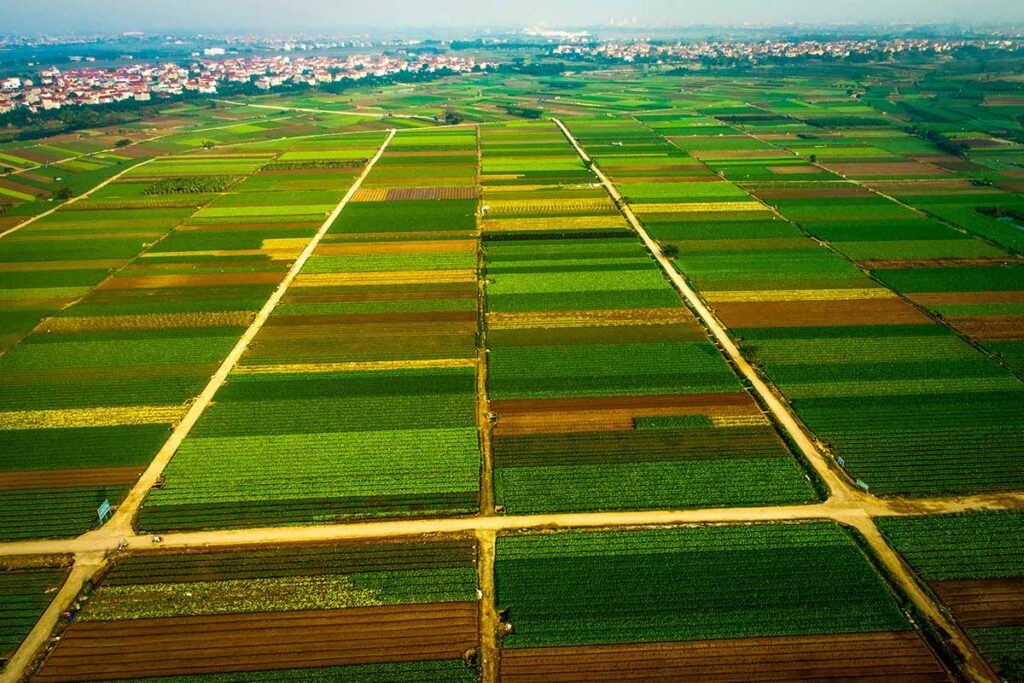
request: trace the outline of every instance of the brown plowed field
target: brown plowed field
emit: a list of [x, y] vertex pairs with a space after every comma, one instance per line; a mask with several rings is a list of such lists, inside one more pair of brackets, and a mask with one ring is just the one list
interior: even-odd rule
[[498, 417], [494, 431], [495, 436], [517, 436], [579, 432], [611, 432], [632, 430], [634, 417], [662, 417], [696, 415], [735, 416], [761, 414], [751, 397], [743, 393], [725, 394], [703, 394], [672, 396], [613, 397], [605, 398], [512, 400], [492, 401], [491, 408]]
[[810, 174], [825, 173], [825, 170], [817, 166], [798, 164], [793, 165], [775, 166], [769, 166], [765, 169], [777, 175], [795, 175]]
[[80, 622], [70, 625], [34, 680], [42, 682], [77, 681], [336, 666], [377, 663], [453, 659], [461, 658], [464, 652], [477, 647], [477, 605], [471, 602], [451, 603], [213, 616], [131, 620], [112, 622]]
[[0, 472], [0, 490], [9, 489], [26, 489], [78, 487], [129, 484], [134, 483], [145, 470], [145, 466], [133, 467], [88, 468], [76, 469]]
[[418, 200], [465, 199], [476, 199], [479, 195], [478, 189], [474, 186], [459, 186], [455, 187], [402, 188], [398, 188], [389, 190], [386, 197], [388, 201]]
[[856, 261], [857, 265], [868, 270], [892, 269], [925, 268], [969, 267], [984, 266], [999, 266], [1017, 262], [1019, 260], [1009, 257], [972, 257], [966, 258], [878, 259], [865, 259]]
[[826, 162], [824, 166], [835, 173], [845, 176], [891, 176], [932, 175], [942, 175], [945, 171], [929, 164], [910, 161], [899, 161], [897, 162], [838, 162], [832, 163]]
[[1009, 291], [946, 292], [926, 293], [912, 293], [908, 295], [911, 299], [920, 304], [926, 306], [948, 304], [976, 304], [999, 303], [1024, 303], [1024, 290], [1012, 290]]
[[936, 581], [929, 584], [943, 602], [952, 609], [958, 622], [965, 628], [1024, 626], [1024, 577], [1004, 579], [960, 580]]
[[827, 681], [939, 682], [950, 679], [914, 631], [876, 633], [794, 637], [757, 638], [581, 647], [506, 649], [501, 654], [501, 680], [505, 683], [550, 683], [574, 681], [663, 681], [682, 682]]
[[927, 316], [900, 298], [826, 301], [723, 302], [714, 306], [724, 325], [735, 329], [772, 327], [789, 327], [924, 324], [932, 322]]
[[828, 198], [851, 197], [863, 197], [872, 196], [871, 192], [865, 188], [855, 185], [824, 185], [816, 187], [807, 187], [789, 188], [783, 187], [761, 188], [751, 190], [752, 194], [761, 199], [804, 198]]
[[948, 323], [965, 335], [980, 341], [1024, 341], [1024, 316], [1018, 315], [1008, 315], [1004, 316], [977, 316], [951, 317], [947, 318]]
[[746, 406], [751, 404], [750, 396], [744, 392], [728, 392], [721, 393], [638, 396], [621, 396], [581, 398], [523, 399], [497, 400], [491, 402], [492, 409], [502, 415], [544, 412], [554, 412], [559, 413], [569, 410], [604, 410], [627, 409], [642, 414], [647, 414], [647, 410], [652, 408], [673, 407], [697, 409], [721, 408], [729, 406]]

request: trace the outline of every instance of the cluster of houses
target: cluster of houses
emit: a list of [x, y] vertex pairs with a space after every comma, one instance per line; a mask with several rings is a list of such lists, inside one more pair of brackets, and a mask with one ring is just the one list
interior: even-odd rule
[[[265, 90], [289, 84], [305, 83], [311, 86], [349, 79], [360, 79], [372, 76], [382, 77], [402, 73], [427, 73], [440, 71], [467, 72], [489, 69], [498, 65], [468, 56], [441, 54], [414, 54], [401, 52], [395, 55], [356, 55], [345, 57], [250, 56], [217, 60], [198, 60], [187, 66], [171, 63], [161, 65], [130, 63], [112, 69], [86, 65], [64, 70], [54, 67], [39, 70], [37, 78], [7, 77], [0, 80], [0, 115], [21, 106], [33, 111], [58, 109], [70, 105], [102, 105], [129, 100], [142, 101], [179, 95], [189, 91], [205, 94], [217, 94], [219, 86], [228, 83], [253, 83], [257, 88]], [[211, 51], [211, 56], [220, 55], [218, 51]]]
[[574, 55], [628, 62], [653, 59], [671, 61], [680, 61], [721, 58], [756, 60], [762, 58], [817, 56], [844, 58], [857, 54], [897, 53], [930, 51], [945, 52], [966, 47], [1007, 50], [1018, 49], [1024, 45], [1020, 40], [1005, 39], [972, 40], [895, 38], [885, 39], [817, 41], [818, 40], [745, 42], [739, 41], [724, 41], [666, 44], [641, 41], [631, 42], [592, 44], [560, 44], [552, 50], [555, 55]]

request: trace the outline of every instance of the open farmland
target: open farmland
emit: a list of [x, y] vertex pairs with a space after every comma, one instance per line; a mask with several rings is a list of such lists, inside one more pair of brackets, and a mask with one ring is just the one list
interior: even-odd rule
[[29, 566], [0, 569], [0, 667], [4, 664], [29, 632], [53, 597], [53, 593], [58, 589], [65, 579], [67, 572], [62, 566], [47, 566], [37, 567]]
[[[868, 679], [938, 681], [949, 680], [848, 531], [828, 522], [796, 525], [727, 526], [645, 531], [585, 532], [498, 538], [496, 568], [497, 604], [511, 631], [502, 642], [502, 681], [601, 680], [731, 680], [748, 675], [767, 680]], [[861, 654], [854, 660], [834, 657], [837, 649], [856, 649]]]
[[374, 544], [262, 548], [128, 556], [116, 563], [87, 595], [83, 607], [34, 678], [38, 681], [150, 680], [158, 676], [194, 681], [223, 680], [218, 674], [229, 671], [232, 681], [308, 680], [395, 681], [476, 681], [476, 674], [468, 657], [477, 649], [475, 546], [471, 541], [449, 541], [429, 544]]
[[[208, 410], [166, 468], [164, 483], [148, 497], [140, 521], [146, 529], [165, 530], [319, 522], [371, 516], [465, 514], [477, 511], [481, 461], [476, 415], [477, 320], [476, 135], [468, 129], [456, 132], [402, 132], [395, 137], [356, 194], [335, 220]], [[437, 186], [408, 188], [408, 178], [434, 178]], [[468, 197], [440, 199], [444, 194]]]
[[[187, 409], [287, 272], [289, 262], [298, 255], [385, 136], [376, 132], [317, 141], [318, 148], [349, 158], [345, 164], [309, 173], [303, 169], [275, 170], [275, 158], [306, 143], [282, 143], [276, 151], [205, 154], [163, 159], [136, 168], [92, 195], [2, 240], [0, 251], [24, 268], [5, 274], [56, 286], [17, 290], [21, 301], [36, 301], [61, 311], [36, 326], [0, 358], [0, 374], [5, 385], [17, 390], [3, 393], [0, 420], [0, 498], [7, 511], [0, 525], [2, 539], [71, 535], [87, 530], [104, 499], [115, 505], [141, 474]], [[168, 179], [233, 178], [214, 192], [197, 180], [188, 193], [146, 193], [147, 188], [162, 188]], [[310, 184], [303, 191], [265, 183], [267, 176]]]
[[[488, 365], [488, 395], [494, 415], [494, 470], [496, 503], [510, 513], [627, 508], [770, 504], [811, 501], [814, 492], [775, 431], [617, 211], [601, 210], [612, 203], [553, 124], [482, 128]], [[494, 217], [494, 204], [522, 206], [517, 218]], [[593, 208], [581, 215], [571, 208], [585, 202]], [[548, 207], [570, 206], [563, 217]]]
[[[1024, 131], [1018, 55], [990, 74], [950, 52], [879, 64], [833, 60], [794, 74], [779, 60], [690, 71], [642, 57], [643, 68], [483, 41], [469, 49], [509, 63], [499, 71], [307, 88], [160, 104], [161, 113], [133, 124], [0, 145], [15, 170], [0, 177], [0, 652], [0, 682], [470, 681], [1020, 681], [1024, 410]], [[74, 185], [71, 201], [48, 201], [63, 181]]]
[[1019, 512], [994, 512], [916, 518], [912, 519], [884, 518], [879, 520], [879, 525], [885, 535], [942, 603], [946, 606], [998, 672], [1008, 680], [1018, 678], [1024, 666], [1024, 516]]
[[[1011, 489], [1024, 484], [1017, 456], [1024, 406], [1024, 386], [1013, 373], [863, 271], [860, 256], [902, 255], [939, 263], [949, 254], [936, 247], [955, 242], [968, 257], [1012, 258], [995, 247], [923, 217], [894, 202], [855, 185], [798, 180], [740, 187], [711, 173], [715, 160], [698, 165], [651, 133], [675, 120], [659, 114], [640, 122], [571, 121], [567, 123], [608, 174], [652, 236], [678, 254], [673, 265], [695, 285], [739, 343], [746, 357], [763, 371], [851, 477], [882, 494], [937, 495]], [[898, 225], [925, 238], [901, 252], [885, 245], [900, 245], [863, 222], [878, 221], [889, 230]], [[670, 182], [649, 182], [649, 171], [678, 158], [674, 165], [690, 169]], [[770, 158], [745, 159], [746, 165], [790, 163], [793, 152], [777, 149]], [[873, 229], [876, 242], [836, 240], [859, 231], [863, 241]], [[1012, 283], [1016, 272], [1003, 266], [996, 277]], [[689, 138], [670, 138], [676, 147], [698, 145]], [[876, 273], [888, 285], [886, 270]]]

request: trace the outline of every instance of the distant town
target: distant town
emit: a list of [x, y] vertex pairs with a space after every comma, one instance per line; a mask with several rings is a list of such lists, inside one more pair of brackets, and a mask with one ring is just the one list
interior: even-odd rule
[[[32, 112], [56, 110], [69, 106], [110, 104], [132, 100], [142, 102], [190, 94], [215, 95], [231, 84], [250, 85], [263, 92], [286, 86], [304, 85], [315, 87], [330, 83], [404, 74], [463, 73], [497, 68], [498, 61], [458, 51], [425, 50], [410, 39], [388, 53], [335, 56], [308, 54], [346, 44], [325, 39], [296, 42], [291, 40], [273, 43], [282, 54], [260, 55], [232, 55], [237, 40], [226, 42], [227, 47], [207, 47], [192, 53], [191, 61], [135, 62], [130, 55], [122, 55], [117, 66], [94, 64], [98, 58], [85, 54], [68, 56], [63, 67], [52, 65], [31, 74], [0, 76], [0, 115], [22, 107]], [[524, 34], [544, 39], [542, 43], [514, 47], [535, 49], [535, 56], [566, 60], [669, 64], [725, 59], [756, 63], [764, 60], [815, 58], [839, 60], [859, 56], [870, 60], [911, 53], [944, 54], [966, 49], [993, 51], [1016, 51], [1024, 49], [1024, 39], [1018, 34], [991, 35], [983, 38], [953, 38], [899, 37], [875, 39], [799, 39], [658, 41], [648, 38], [608, 41], [595, 40], [589, 33], [531, 29]], [[480, 47], [500, 48], [507, 42], [503, 37], [478, 42]]]
[[965, 48], [989, 50], [1018, 50], [1024, 47], [1024, 41], [1018, 38], [1007, 38], [976, 40], [898, 38], [887, 40], [874, 39], [825, 41], [811, 40], [790, 41], [770, 40], [756, 42], [714, 41], [668, 44], [640, 41], [589, 44], [574, 42], [561, 44], [551, 50], [554, 55], [574, 55], [632, 62], [654, 59], [678, 61], [723, 58], [745, 59], [819, 57], [846, 58], [853, 55], [894, 54], [913, 52], [943, 53]]
[[[391, 76], [402, 73], [469, 72], [496, 68], [496, 62], [480, 61], [472, 56], [409, 53], [393, 55], [355, 55], [342, 58], [326, 57], [259, 56], [224, 59], [202, 59], [185, 66], [174, 63], [155, 64], [131, 63], [115, 68], [105, 68], [89, 66], [95, 59], [87, 56], [72, 56], [71, 62], [81, 62], [83, 66], [63, 69], [53, 66], [39, 70], [37, 78], [7, 77], [0, 80], [0, 115], [23, 106], [32, 111], [56, 110], [69, 105], [102, 105], [131, 100], [145, 102], [157, 98], [168, 98], [190, 92], [213, 95], [225, 84], [252, 84], [262, 91], [290, 84], [304, 84], [312, 86], [339, 81]], [[226, 54], [223, 48], [209, 48], [204, 51], [204, 57], [216, 57]]]

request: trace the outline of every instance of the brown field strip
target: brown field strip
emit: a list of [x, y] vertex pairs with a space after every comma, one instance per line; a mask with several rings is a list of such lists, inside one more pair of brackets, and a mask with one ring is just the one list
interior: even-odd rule
[[826, 171], [820, 167], [811, 165], [797, 164], [792, 165], [774, 166], [767, 166], [765, 169], [777, 175], [791, 175], [816, 174], [825, 173]]
[[0, 263], [0, 272], [28, 272], [85, 269], [111, 269], [121, 267], [127, 259], [107, 259], [105, 260], [79, 260], [57, 261], [15, 262]]
[[602, 431], [607, 432], [632, 430], [634, 417], [666, 417], [704, 415], [722, 417], [759, 416], [761, 412], [749, 395], [742, 393], [721, 394], [706, 394], [556, 399], [524, 399], [491, 401], [491, 409], [498, 417], [494, 430], [495, 436], [524, 436], [528, 435]]
[[456, 659], [477, 646], [478, 634], [477, 604], [473, 602], [461, 602], [312, 611], [304, 611], [73, 623], [33, 680], [41, 682], [76, 681], [335, 666], [377, 663]]
[[1003, 579], [959, 580], [935, 581], [929, 584], [943, 603], [952, 610], [958, 622], [965, 628], [1001, 627], [1010, 626], [1024, 626], [1024, 578], [1009, 578]]
[[874, 175], [884, 176], [891, 175], [942, 175], [946, 173], [943, 169], [928, 164], [911, 161], [877, 162], [861, 162], [822, 162], [823, 166], [829, 170], [840, 175], [847, 176]]
[[963, 334], [980, 341], [1024, 341], [1024, 315], [1006, 315], [1002, 316], [953, 316], [945, 318], [946, 322]]
[[723, 324], [734, 329], [769, 327], [805, 327], [828, 326], [928, 324], [932, 322], [929, 317], [900, 298], [830, 301], [797, 301], [723, 302], [713, 304]]
[[778, 187], [749, 189], [750, 193], [760, 199], [809, 198], [830, 198], [863, 197], [874, 196], [871, 192], [865, 188], [855, 185], [825, 185], [817, 187], [800, 187], [796, 188]]
[[746, 638], [681, 642], [567, 647], [506, 649], [501, 653], [501, 680], [506, 683], [550, 683], [576, 681], [745, 681], [851, 681], [934, 682], [950, 680], [934, 657], [914, 631], [812, 636]]
[[321, 293], [311, 294], [290, 292], [282, 299], [287, 303], [331, 303], [385, 301], [439, 300], [452, 299], [476, 299], [476, 292], [474, 288], [468, 286], [459, 288], [418, 291], [399, 291], [395, 292], [365, 291], [357, 291], [345, 293]]
[[956, 258], [882, 259], [866, 259], [854, 260], [855, 264], [864, 269], [869, 270], [904, 269], [913, 268], [941, 268], [964, 267], [997, 266], [1020, 262], [1018, 258], [1008, 257], [978, 257]]
[[944, 292], [926, 293], [911, 293], [906, 295], [920, 305], [927, 306], [950, 304], [977, 304], [1000, 303], [1024, 303], [1024, 290], [1011, 290], [1007, 291]]
[[11, 489], [70, 488], [75, 487], [133, 484], [145, 469], [145, 464], [140, 466], [54, 470], [55, 469], [26, 471], [0, 472], [0, 490]]

